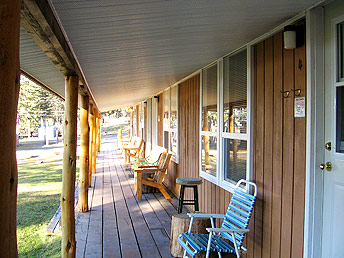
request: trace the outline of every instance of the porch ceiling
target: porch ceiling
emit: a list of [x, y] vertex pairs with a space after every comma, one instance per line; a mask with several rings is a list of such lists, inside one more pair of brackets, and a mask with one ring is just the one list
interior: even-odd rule
[[[167, 87], [205, 65], [261, 35], [302, 11], [319, 2], [319, 0], [222, 0], [217, 1], [195, 0], [186, 1], [182, 0], [169, 1], [165, 0], [128, 0], [124, 1], [114, 0], [51, 0], [52, 4], [55, 9], [79, 62], [86, 79], [100, 109], [107, 110], [117, 107], [134, 104]], [[57, 82], [50, 82], [46, 72], [39, 67], [38, 61], [34, 60], [36, 67], [32, 72], [34, 76], [46, 83], [58, 92], [63, 94], [63, 85], [57, 86]]]

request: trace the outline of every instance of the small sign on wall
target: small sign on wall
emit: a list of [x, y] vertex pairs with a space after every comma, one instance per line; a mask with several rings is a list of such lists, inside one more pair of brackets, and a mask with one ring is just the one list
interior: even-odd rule
[[294, 99], [295, 103], [294, 101], [294, 117], [305, 117], [306, 107], [305, 101], [305, 97], [299, 97]]

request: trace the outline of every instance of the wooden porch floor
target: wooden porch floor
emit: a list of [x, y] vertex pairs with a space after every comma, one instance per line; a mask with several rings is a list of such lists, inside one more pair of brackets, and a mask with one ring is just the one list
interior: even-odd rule
[[97, 173], [93, 175], [92, 182], [92, 186], [89, 190], [89, 213], [76, 213], [76, 227], [77, 257], [93, 257], [97, 258], [102, 257], [122, 257], [126, 258], [133, 257], [172, 257], [169, 250], [170, 244], [171, 218], [173, 214], [177, 213], [177, 201], [175, 198], [171, 200], [167, 200], [159, 193], [143, 194], [143, 199], [139, 202], [134, 194], [134, 179], [128, 175], [132, 174], [126, 170], [123, 159], [115, 148], [115, 142], [109, 138], [104, 140], [101, 151], [98, 156], [97, 161]]

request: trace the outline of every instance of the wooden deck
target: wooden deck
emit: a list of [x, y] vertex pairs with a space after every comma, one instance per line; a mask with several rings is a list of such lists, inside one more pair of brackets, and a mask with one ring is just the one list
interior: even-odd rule
[[143, 194], [142, 200], [139, 202], [134, 194], [134, 179], [129, 175], [132, 173], [127, 170], [119, 153], [115, 148], [114, 142], [110, 140], [102, 145], [102, 149], [97, 158], [97, 172], [92, 179], [92, 186], [89, 190], [89, 203], [90, 211], [86, 213], [76, 213], [76, 227], [77, 257], [93, 257], [97, 258], [104, 257], [122, 257], [126, 258], [133, 257], [172, 257], [169, 250], [170, 244], [170, 236], [171, 218], [173, 214], [177, 213], [177, 199], [167, 200], [159, 193]]

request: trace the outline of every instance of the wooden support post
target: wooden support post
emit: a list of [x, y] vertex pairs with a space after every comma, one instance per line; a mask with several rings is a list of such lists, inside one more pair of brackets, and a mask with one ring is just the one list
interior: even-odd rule
[[16, 234], [17, 187], [18, 181], [18, 176], [16, 158], [16, 124], [17, 106], [19, 93], [20, 83], [19, 46], [20, 22], [20, 0], [2, 0], [0, 6], [0, 100], [0, 176], [1, 180], [0, 193], [0, 257], [18, 257]]
[[97, 111], [95, 118], [96, 135], [95, 138], [96, 136], [95, 146], [96, 152], [96, 156], [98, 152], [99, 136], [99, 112]]
[[76, 246], [75, 237], [75, 225], [74, 202], [75, 189], [76, 171], [76, 161], [77, 139], [77, 119], [78, 97], [78, 91], [79, 81], [77, 76], [66, 76], [65, 81], [65, 110], [64, 133], [64, 145], [63, 164], [62, 183], [61, 206], [62, 242], [61, 255], [63, 257], [75, 257]]
[[92, 147], [92, 173], [96, 173], [96, 156], [97, 158], [96, 144], [97, 136], [96, 138], [97, 132], [97, 127], [96, 123], [97, 111], [98, 110], [94, 109], [93, 123], [92, 140], [93, 138]]
[[82, 95], [81, 98], [80, 122], [81, 135], [80, 137], [81, 143], [80, 163], [79, 186], [79, 193], [78, 208], [79, 212], [88, 212], [88, 203], [89, 171], [89, 126], [88, 122], [89, 96], [87, 95]]
[[102, 119], [101, 121], [101, 116], [99, 112], [98, 123], [98, 138], [97, 151], [100, 152], [101, 142], [101, 123]]
[[92, 162], [93, 164], [93, 144], [94, 138], [93, 140], [94, 122], [94, 111], [93, 104], [90, 104], [89, 109], [89, 124], [90, 128], [89, 141], [89, 186], [91, 186], [91, 181], [93, 170], [92, 172], [93, 167]]

